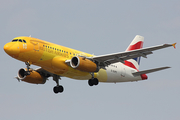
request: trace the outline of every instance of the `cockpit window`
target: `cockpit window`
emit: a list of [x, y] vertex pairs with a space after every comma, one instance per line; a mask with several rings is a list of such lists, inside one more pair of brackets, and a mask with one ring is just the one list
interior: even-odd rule
[[17, 39], [13, 39], [12, 42], [17, 42], [19, 40]]
[[26, 40], [22, 39], [24, 40], [20, 39], [13, 39], [12, 42], [18, 42], [19, 41], [20, 42], [27, 43]]
[[24, 43], [27, 43], [25, 42], [27, 41], [23, 40]]

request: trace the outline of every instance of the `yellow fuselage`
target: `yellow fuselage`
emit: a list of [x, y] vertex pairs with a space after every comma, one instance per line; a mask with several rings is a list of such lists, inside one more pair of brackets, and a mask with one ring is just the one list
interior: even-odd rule
[[[58, 75], [75, 79], [84, 80], [92, 79], [90, 78], [92, 77], [90, 73], [81, 71], [74, 69], [66, 64], [65, 61], [70, 59], [75, 56], [82, 56], [89, 57], [93, 56], [93, 55], [76, 50], [62, 46], [48, 42], [36, 38], [28, 37], [15, 37], [12, 42], [8, 43], [4, 46], [5, 51], [12, 57], [21, 61], [25, 62], [29, 62], [34, 65], [40, 66], [41, 67], [47, 71]], [[95, 76], [97, 79], [98, 77], [100, 82], [106, 82], [107, 78], [107, 74], [105, 70], [101, 69], [98, 73], [95, 73]], [[101, 76], [99, 75], [100, 73], [101, 75]]]

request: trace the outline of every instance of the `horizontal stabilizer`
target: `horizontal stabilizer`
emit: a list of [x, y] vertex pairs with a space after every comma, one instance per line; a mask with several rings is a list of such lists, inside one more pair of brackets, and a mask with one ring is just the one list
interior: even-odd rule
[[159, 68], [151, 69], [137, 72], [133, 73], [132, 73], [135, 77], [143, 74], [146, 74], [158, 71], [163, 70], [171, 67], [161, 67]]

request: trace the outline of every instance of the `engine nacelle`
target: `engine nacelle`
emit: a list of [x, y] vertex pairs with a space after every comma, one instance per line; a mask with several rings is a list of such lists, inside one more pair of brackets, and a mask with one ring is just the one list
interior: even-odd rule
[[17, 79], [22, 81], [34, 84], [44, 84], [46, 82], [46, 78], [39, 73], [33, 70], [30, 70], [30, 75], [28, 75], [26, 70], [28, 69], [22, 69], [24, 68], [20, 69], [18, 72], [18, 76]]
[[72, 58], [70, 62], [70, 66], [75, 69], [86, 72], [98, 72], [99, 70], [98, 66], [97, 65], [97, 64], [90, 60], [82, 57], [78, 57], [76, 56]]

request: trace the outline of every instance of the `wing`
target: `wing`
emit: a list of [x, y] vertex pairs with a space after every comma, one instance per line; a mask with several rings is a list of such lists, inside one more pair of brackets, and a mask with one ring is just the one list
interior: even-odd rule
[[53, 76], [53, 74], [49, 72], [42, 68], [37, 68], [39, 69], [34, 70], [39, 73], [45, 77], [47, 78], [51, 76]]
[[145, 48], [140, 49], [136, 50], [129, 51], [116, 53], [110, 54], [105, 55], [95, 56], [88, 58], [89, 59], [93, 60], [97, 62], [98, 62], [98, 63], [101, 68], [105, 68], [104, 67], [117, 62], [122, 62], [123, 64], [125, 60], [132, 59], [132, 58], [141, 57], [141, 56], [147, 58], [146, 56], [153, 53], [152, 51], [158, 50], [161, 49], [168, 47], [174, 46], [175, 49], [175, 45], [176, 43], [172, 44], [165, 44], [151, 47]]

